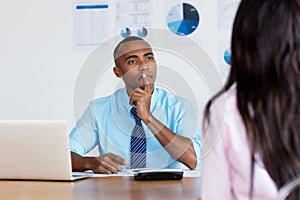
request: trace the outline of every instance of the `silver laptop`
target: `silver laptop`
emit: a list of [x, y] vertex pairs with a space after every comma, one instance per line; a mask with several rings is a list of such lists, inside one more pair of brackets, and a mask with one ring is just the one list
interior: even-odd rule
[[52, 180], [70, 181], [88, 177], [81, 175], [72, 175], [70, 151], [69, 150], [69, 140], [67, 130], [67, 125], [65, 121], [37, 121], [0, 121], [0, 179]]

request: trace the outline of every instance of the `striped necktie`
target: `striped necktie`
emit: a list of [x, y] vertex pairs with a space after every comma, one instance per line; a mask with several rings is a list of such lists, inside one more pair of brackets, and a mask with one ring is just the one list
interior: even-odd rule
[[133, 129], [131, 137], [130, 149], [131, 151], [130, 163], [130, 167], [131, 169], [140, 168], [146, 168], [146, 137], [144, 128], [142, 127], [141, 120], [138, 116], [137, 114], [136, 107], [132, 107], [131, 112], [133, 115], [136, 123]]

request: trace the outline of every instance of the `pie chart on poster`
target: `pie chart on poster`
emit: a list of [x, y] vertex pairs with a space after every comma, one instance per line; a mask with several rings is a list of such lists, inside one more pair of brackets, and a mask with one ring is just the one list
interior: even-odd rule
[[200, 20], [199, 14], [196, 8], [190, 4], [186, 3], [182, 3], [176, 5], [172, 7], [168, 13], [167, 20], [167, 24], [169, 29], [174, 33], [178, 35], [184, 36], [190, 34], [196, 30], [199, 24]]

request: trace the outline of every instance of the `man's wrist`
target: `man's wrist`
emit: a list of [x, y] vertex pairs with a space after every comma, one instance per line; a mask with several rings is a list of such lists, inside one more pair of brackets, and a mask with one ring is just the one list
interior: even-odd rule
[[95, 159], [96, 158], [92, 157], [83, 157], [82, 161], [84, 162], [82, 163], [85, 170], [89, 170], [93, 169], [94, 158]]
[[153, 117], [151, 113], [148, 118], [145, 120], [144, 119], [144, 123], [148, 126], [153, 122]]

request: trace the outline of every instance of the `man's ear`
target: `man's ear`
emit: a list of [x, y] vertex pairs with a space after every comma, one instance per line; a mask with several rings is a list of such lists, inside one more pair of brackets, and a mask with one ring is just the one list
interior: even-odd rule
[[124, 75], [123, 74], [119, 67], [115, 66], [113, 69], [114, 72], [117, 77], [120, 78]]

